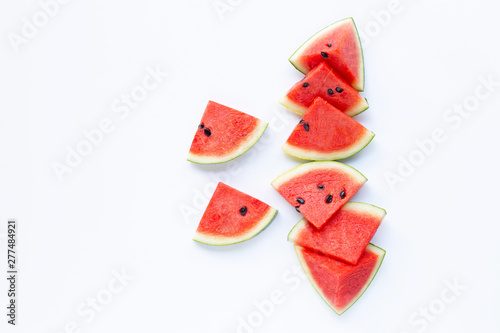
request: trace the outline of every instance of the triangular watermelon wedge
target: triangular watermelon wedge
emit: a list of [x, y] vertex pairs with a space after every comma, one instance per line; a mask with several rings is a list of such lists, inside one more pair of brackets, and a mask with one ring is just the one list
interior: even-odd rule
[[334, 160], [346, 158], [355, 154], [361, 150], [369, 144], [375, 135], [356, 121], [328, 103], [319, 96], [313, 102], [281, 149], [289, 154], [303, 159], [316, 160]]
[[362, 48], [358, 32], [355, 24], [352, 18], [347, 18], [331, 25], [325, 28], [314, 35], [308, 40], [290, 57], [289, 61], [300, 71], [305, 74], [322, 62], [326, 63], [342, 76], [346, 82], [359, 91], [364, 91], [364, 65]]
[[303, 269], [313, 286], [328, 305], [339, 315], [343, 313], [357, 301], [368, 287], [377, 273], [385, 255], [384, 250], [370, 243], [356, 265], [350, 265], [329, 257], [296, 245], [295, 246], [296, 253]]
[[290, 110], [303, 115], [316, 97], [321, 97], [338, 109], [350, 116], [356, 115], [368, 109], [369, 105], [365, 98], [362, 97], [359, 92], [350, 85], [325, 63], [321, 63], [312, 70], [300, 81], [295, 84], [279, 102]]
[[264, 132], [268, 124], [257, 118], [242, 112], [209, 100], [191, 145], [188, 157], [189, 161], [202, 164], [213, 164], [225, 162], [233, 159], [239, 156], [248, 150], [257, 142]]
[[359, 189], [367, 180], [359, 171], [343, 163], [332, 161], [321, 161], [302, 164], [278, 176], [271, 184], [288, 202], [310, 222], [319, 229], [327, 222], [329, 218], [339, 210]]
[[210, 245], [228, 245], [245, 241], [255, 236], [269, 224], [278, 211], [263, 202], [223, 183], [219, 182], [217, 187], [204, 213], [196, 231], [193, 240]]
[[290, 232], [288, 236], [288, 240], [296, 244], [353, 265], [357, 264], [365, 249], [377, 230], [386, 214], [384, 209], [368, 204], [356, 202], [349, 202], [342, 207], [338, 212], [334, 214], [322, 228], [318, 230], [304, 219], [298, 222]]

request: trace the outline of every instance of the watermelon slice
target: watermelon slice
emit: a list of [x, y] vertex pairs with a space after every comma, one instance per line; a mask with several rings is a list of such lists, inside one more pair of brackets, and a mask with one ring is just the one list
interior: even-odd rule
[[300, 165], [286, 172], [279, 176], [272, 182], [272, 186], [299, 212], [318, 229], [322, 227], [333, 214], [337, 212], [359, 189], [367, 180], [362, 174], [355, 169], [343, 163], [331, 161], [323, 161], [319, 162], [311, 162]]
[[342, 76], [346, 82], [359, 91], [364, 91], [364, 65], [363, 54], [360, 40], [356, 26], [352, 18], [347, 18], [331, 25], [325, 28], [314, 35], [308, 40], [290, 57], [289, 61], [300, 71], [305, 74], [322, 62], [326, 63]]
[[191, 146], [188, 157], [189, 161], [202, 164], [212, 164], [225, 162], [233, 159], [239, 156], [248, 150], [257, 142], [264, 132], [268, 124], [259, 119], [244, 113], [212, 101], [209, 101], [201, 120]]
[[367, 146], [374, 136], [372, 132], [368, 130], [353, 119], [337, 109], [320, 97], [317, 97], [313, 102], [282, 148], [282, 150], [289, 154], [303, 159], [316, 160], [333, 160], [346, 158], [355, 154]]
[[349, 202], [342, 207], [338, 212], [331, 217], [321, 230], [318, 230], [304, 219], [298, 222], [291, 231], [288, 236], [288, 240], [296, 244], [353, 265], [357, 264], [359, 260], [383, 219], [386, 214], [384, 209], [365, 203]]
[[344, 312], [358, 300], [370, 284], [377, 272], [382, 262], [385, 255], [384, 250], [371, 244], [369, 244], [359, 261], [356, 265], [350, 265], [299, 246], [295, 245], [295, 249], [301, 265], [313, 286], [328, 305], [339, 315]]
[[210, 245], [228, 245], [244, 241], [250, 239], [264, 229], [273, 219], [278, 211], [263, 202], [233, 188], [221, 182], [220, 181], [205, 211], [199, 224], [193, 240]]
[[282, 105], [295, 112], [300, 114], [304, 114], [315, 98], [319, 96], [326, 100], [335, 107], [350, 116], [358, 115], [369, 107], [367, 101], [360, 94], [325, 63], [321, 63], [312, 70], [300, 81], [296, 83], [280, 101]]

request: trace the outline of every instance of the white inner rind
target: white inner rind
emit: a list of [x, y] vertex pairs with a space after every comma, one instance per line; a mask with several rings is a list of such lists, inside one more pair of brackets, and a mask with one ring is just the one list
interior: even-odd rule
[[349, 309], [362, 295], [371, 283], [373, 279], [377, 273], [384, 258], [386, 251], [370, 243], [367, 247], [366, 250], [377, 254], [377, 261], [369, 277], [366, 282], [363, 286], [358, 294], [354, 297], [352, 301], [343, 308], [339, 310], [332, 305], [324, 294], [314, 278], [302, 254], [303, 247], [296, 245], [294, 245], [295, 250], [300, 263], [306, 275], [314, 288], [327, 304], [339, 315], [340, 315]]
[[[279, 99], [279, 103], [288, 109], [298, 114], [302, 115], [307, 111], [308, 107], [299, 104], [295, 102], [289, 98], [285, 95]], [[354, 105], [350, 108], [346, 110], [342, 111], [347, 115], [352, 117], [361, 113], [369, 108], [369, 105], [366, 99], [362, 98], [359, 103]]]
[[360, 63], [358, 67], [358, 79], [353, 82], [352, 86], [359, 91], [363, 91], [364, 89], [364, 57], [361, 43], [358, 31], [354, 21], [351, 17], [352, 24], [355, 31], [356, 39], [357, 46], [360, 51], [360, 59], [361, 59]]
[[357, 115], [363, 112], [369, 108], [369, 105], [366, 99], [364, 98], [362, 98], [358, 104], [353, 105], [350, 109], [343, 111], [345, 114], [352, 117]]
[[327, 35], [333, 30], [337, 28], [343, 24], [349, 24], [349, 23], [353, 24], [352, 18], [347, 18], [340, 21], [334, 23], [326, 27], [318, 32], [312, 36], [303, 44], [299, 47], [289, 59], [290, 62], [301, 72], [305, 74], [310, 70], [306, 69], [298, 59], [304, 55], [302, 54], [312, 46], [310, 45], [316, 44], [318, 39], [320, 39]]
[[257, 125], [253, 131], [247, 135], [247, 139], [241, 143], [238, 148], [225, 155], [199, 155], [189, 152], [188, 157], [189, 161], [201, 164], [213, 164], [226, 162], [231, 160], [243, 154], [255, 144], [260, 138], [263, 134], [268, 125], [268, 124], [259, 119]]
[[306, 112], [308, 108], [302, 105], [299, 105], [287, 97], [289, 96], [282, 96], [279, 101], [279, 103], [291, 111], [299, 114], [302, 115]]
[[326, 27], [312, 36], [293, 53], [289, 60], [298, 70], [304, 74], [310, 71], [300, 62], [300, 59], [303, 55], [312, 45], [316, 44], [318, 40], [326, 36], [333, 30], [337, 28], [343, 24], [350, 24], [355, 31], [356, 39], [356, 45], [360, 52], [360, 56], [361, 60], [358, 69], [358, 79], [353, 82], [352, 86], [359, 91], [363, 91], [364, 87], [364, 62], [362, 48], [357, 28], [352, 18], [347, 18], [340, 21], [334, 23]]
[[364, 184], [367, 180], [365, 176], [355, 169], [345, 164], [339, 162], [331, 161], [321, 161], [317, 162], [311, 162], [300, 165], [292, 169], [285, 172], [272, 181], [271, 185], [278, 190], [282, 186], [294, 178], [299, 177], [312, 171], [320, 170], [333, 171], [340, 171], [348, 175], [351, 179], [353, 181], [360, 185]]
[[304, 230], [309, 222], [304, 218], [302, 218], [291, 230], [288, 235], [287, 240], [293, 243], [296, 241], [302, 230]]
[[359, 202], [347, 202], [342, 208], [342, 210], [346, 210], [359, 212], [370, 215], [374, 218], [382, 220], [385, 216], [387, 214], [385, 210], [384, 209], [377, 206], [365, 203]]
[[[359, 202], [348, 202], [339, 210], [348, 211], [353, 211], [368, 215], [373, 218], [382, 221], [386, 214], [387, 214], [385, 210], [379, 207], [370, 204]], [[292, 228], [288, 235], [287, 240], [293, 243], [300, 237], [300, 233], [306, 228], [308, 223], [307, 219], [303, 218]]]
[[273, 219], [277, 212], [278, 211], [270, 206], [268, 212], [264, 215], [262, 219], [256, 223], [254, 227], [247, 232], [243, 234], [236, 237], [228, 236], [224, 236], [213, 234], [206, 234], [196, 231], [193, 240], [210, 245], [229, 245], [245, 241], [255, 236], [267, 226]]
[[[351, 302], [346, 305], [343, 309], [336, 310], [332, 305], [332, 309], [340, 315], [349, 309], [362, 295], [366, 290], [371, 283], [373, 279], [377, 273], [384, 258], [386, 251], [370, 243], [367, 246], [366, 251], [368, 251], [377, 254], [377, 261], [369, 277], [366, 282], [363, 286], [358, 294], [353, 298]], [[326, 300], [326, 299], [322, 293], [318, 291], [322, 297]]]
[[292, 145], [287, 142], [282, 146], [282, 150], [289, 154], [299, 158], [311, 160], [332, 160], [343, 159], [351, 156], [355, 154], [367, 146], [371, 141], [375, 135], [375, 134], [368, 130], [366, 130], [360, 138], [354, 142], [349, 146], [341, 150], [337, 150], [326, 153], [320, 151], [316, 151], [312, 149], [307, 149]]

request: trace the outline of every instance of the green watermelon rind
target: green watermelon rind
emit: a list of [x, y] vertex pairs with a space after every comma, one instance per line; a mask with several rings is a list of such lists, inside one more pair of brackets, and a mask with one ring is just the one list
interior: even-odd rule
[[341, 170], [348, 174], [352, 180], [357, 182], [360, 185], [364, 184], [368, 179], [360, 172], [354, 168], [346, 164], [340, 162], [334, 161], [316, 161], [302, 164], [287, 171], [283, 173], [274, 179], [270, 184], [277, 190], [283, 185], [292, 179], [300, 176], [314, 170], [323, 169], [331, 170], [333, 169], [337, 170]]
[[290, 56], [289, 61], [297, 70], [304, 74], [307, 74], [308, 70], [303, 66], [299, 63], [298, 59], [302, 52], [315, 42], [318, 38], [326, 34], [332, 29], [346, 21], [350, 20], [356, 32], [356, 34], [360, 52], [361, 64], [362, 69], [358, 69], [358, 73], [361, 75], [361, 79], [359, 85], [353, 82], [352, 86], [359, 91], [364, 91], [365, 79], [364, 56], [362, 46], [357, 27], [352, 17], [349, 17], [342, 20], [333, 23], [324, 28], [313, 35], [308, 39]]
[[272, 222], [276, 215], [278, 211], [270, 206], [269, 212], [265, 214], [263, 218], [255, 224], [255, 227], [250, 230], [246, 233], [238, 237], [233, 237], [214, 235], [209, 235], [201, 233], [197, 231], [193, 238], [194, 241], [208, 245], [223, 246], [227, 245], [231, 245], [243, 242], [250, 239], [254, 237], [264, 230]]
[[365, 81], [365, 72], [364, 59], [364, 55], [362, 45], [357, 27], [354, 21], [355, 20], [351, 17], [354, 27], [356, 31], [357, 40], [359, 44], [360, 54], [361, 58], [362, 70], [361, 76], [362, 74], [362, 82], [358, 90], [359, 91], [363, 92], [364, 91]]
[[301, 265], [305, 273], [313, 287], [325, 302], [336, 314], [340, 316], [345, 312], [353, 305], [357, 302], [368, 288], [377, 274], [383, 261], [385, 257], [386, 251], [381, 248], [371, 243], [366, 247], [379, 255], [377, 262], [370, 276], [365, 284], [358, 294], [353, 299], [344, 309], [337, 309], [331, 304], [329, 302], [325, 296], [321, 291], [319, 286], [313, 278], [311, 273], [301, 254], [300, 249], [303, 248], [295, 244], [294, 247], [295, 251]]
[[[286, 95], [279, 98], [279, 103], [289, 110], [298, 114], [302, 115], [306, 112], [308, 108], [302, 105], [296, 103], [290, 99]], [[369, 104], [366, 98], [363, 98], [361, 102], [352, 106], [350, 109], [342, 111], [347, 115], [352, 117], [362, 113], [369, 108]]]
[[327, 153], [316, 151], [312, 149], [306, 149], [292, 145], [287, 142], [282, 146], [282, 150], [287, 153], [298, 158], [309, 160], [335, 160], [344, 159], [352, 156], [364, 149], [373, 139], [375, 135], [372, 131], [366, 130], [363, 136], [362, 136], [355, 142], [348, 147], [342, 150]]
[[[340, 210], [352, 210], [361, 211], [367, 213], [375, 218], [382, 220], [387, 214], [386, 210], [382, 208], [375, 205], [370, 204], [361, 202], [347, 202]], [[290, 242], [295, 243], [296, 236], [301, 232], [308, 222], [306, 218], [302, 218], [290, 231], [286, 239]]]
[[247, 139], [239, 145], [236, 150], [234, 150], [230, 153], [223, 156], [211, 156], [195, 154], [189, 152], [187, 160], [194, 163], [201, 164], [218, 164], [230, 161], [242, 155], [257, 143], [264, 133], [268, 125], [268, 124], [259, 119], [259, 121], [255, 129], [249, 134]]
[[[339, 210], [346, 210], [360, 212], [364, 213], [369, 215], [375, 219], [382, 221], [387, 214], [386, 210], [380, 207], [371, 204], [359, 202], [348, 202]], [[301, 232], [306, 228], [309, 223], [306, 218], [302, 218], [290, 231], [287, 237], [287, 241], [305, 248], [321, 253], [326, 256], [331, 256], [330, 254], [324, 252], [317, 248], [309, 247], [301, 243], [298, 239]], [[341, 260], [333, 256], [336, 260]]]

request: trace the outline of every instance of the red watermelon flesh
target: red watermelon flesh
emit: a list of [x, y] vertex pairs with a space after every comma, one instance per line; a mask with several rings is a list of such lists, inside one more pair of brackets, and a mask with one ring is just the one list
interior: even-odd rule
[[305, 74], [323, 62], [327, 64], [337, 72], [348, 83], [356, 89], [360, 91], [364, 91], [364, 67], [363, 54], [359, 37], [355, 24], [352, 18], [348, 18], [331, 25], [318, 32], [307, 41], [293, 54], [289, 60], [298, 70]]
[[368, 108], [368, 103], [355, 89], [346, 82], [334, 71], [325, 63], [321, 63], [306, 75], [304, 79], [298, 82], [289, 90], [285, 96], [280, 99], [280, 103], [294, 112], [301, 114], [305, 113], [316, 97], [321, 97], [335, 107], [351, 117], [362, 112]]
[[272, 182], [272, 186], [299, 212], [311, 223], [319, 230], [328, 220], [335, 213], [352, 197], [367, 180], [361, 173], [351, 167], [339, 162], [329, 161], [321, 161], [319, 162], [312, 162], [303, 164], [288, 171], [279, 176]]
[[256, 235], [268, 225], [274, 217], [277, 211], [263, 202], [231, 187], [221, 182], [220, 181], [203, 215], [193, 239], [196, 241], [212, 245], [228, 245], [244, 241]]
[[331, 105], [320, 97], [317, 97], [310, 106], [300, 122], [295, 128], [282, 148], [286, 152], [294, 156], [305, 159], [316, 160], [333, 160], [345, 158], [353, 155], [363, 149], [373, 139], [374, 134], [356, 121]]
[[288, 236], [288, 240], [296, 244], [350, 264], [355, 265], [361, 257], [383, 219], [386, 214], [385, 210], [375, 206], [364, 203], [350, 202], [345, 205], [325, 223], [321, 230], [318, 230], [304, 219], [298, 222], [291, 231]]
[[233, 159], [242, 154], [254, 145], [262, 135], [267, 127], [266, 123], [257, 118], [242, 112], [212, 101], [209, 101], [201, 120], [191, 146], [189, 153], [188, 160], [197, 163], [205, 164], [220, 163]]
[[296, 245], [295, 249], [301, 265], [313, 286], [320, 295], [331, 308], [339, 315], [344, 312], [358, 300], [370, 284], [377, 272], [382, 262], [386, 251], [371, 244], [369, 244], [357, 264], [353, 265], [347, 264], [332, 258]]

